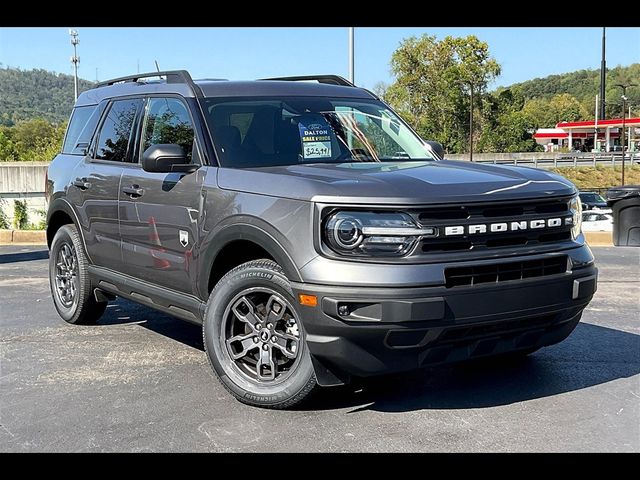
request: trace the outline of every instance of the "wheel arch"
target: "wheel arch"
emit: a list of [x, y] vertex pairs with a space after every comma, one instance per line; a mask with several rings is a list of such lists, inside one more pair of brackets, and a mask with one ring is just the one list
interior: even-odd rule
[[[280, 265], [289, 280], [298, 282], [302, 281], [301, 277], [295, 263], [282, 244], [275, 236], [260, 226], [248, 223], [234, 223], [220, 229], [217, 233], [207, 240], [203, 246], [203, 258], [201, 263], [203, 267], [199, 273], [198, 285], [202, 298], [207, 298], [210, 291], [212, 279], [220, 279], [229, 269], [223, 271], [215, 270], [221, 266], [234, 265], [230, 268], [246, 261], [262, 258], [270, 258]], [[223, 256], [237, 253], [236, 248], [244, 248], [251, 248], [256, 255], [242, 256], [238, 257], [241, 262], [230, 260]]]
[[47, 212], [47, 223], [46, 232], [47, 244], [49, 248], [57, 231], [63, 226], [67, 224], [75, 224], [76, 226], [86, 252], [86, 246], [83, 233], [78, 220], [76, 213], [68, 202], [61, 198], [57, 198], [51, 202]]

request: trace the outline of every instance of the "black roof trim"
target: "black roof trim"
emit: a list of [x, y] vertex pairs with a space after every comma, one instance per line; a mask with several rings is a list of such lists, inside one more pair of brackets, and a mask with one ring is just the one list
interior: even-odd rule
[[332, 75], [329, 74], [325, 75], [317, 75], [295, 76], [282, 77], [264, 78], [258, 80], [265, 81], [306, 81], [315, 80], [319, 83], [338, 85], [342, 86], [346, 86], [355, 87], [355, 85], [343, 77], [338, 75]]

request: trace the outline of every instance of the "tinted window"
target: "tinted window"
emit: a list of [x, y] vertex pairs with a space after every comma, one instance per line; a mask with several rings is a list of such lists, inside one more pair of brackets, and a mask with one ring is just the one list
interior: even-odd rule
[[226, 167], [263, 167], [304, 163], [329, 163], [418, 161], [435, 160], [428, 148], [392, 111], [379, 101], [317, 97], [286, 97], [281, 99], [265, 98], [242, 99], [205, 99], [206, 116], [220, 163]]
[[603, 197], [598, 194], [594, 193], [583, 193], [579, 195], [581, 200], [584, 202], [592, 202], [590, 203], [599, 202], [606, 202], [606, 201]]
[[140, 98], [131, 100], [122, 100], [113, 102], [103, 123], [97, 144], [95, 158], [104, 160], [117, 161], [128, 161], [129, 143], [135, 123], [136, 114], [141, 102]]
[[188, 162], [191, 161], [193, 148], [194, 134], [193, 124], [186, 106], [182, 101], [176, 98], [150, 98], [147, 108], [147, 112], [144, 129], [144, 138], [142, 148], [143, 151], [155, 144], [177, 144], [183, 147], [187, 155]]
[[[73, 111], [67, 130], [66, 136], [64, 142], [62, 153], [68, 154], [72, 154], [78, 142], [79, 136], [88, 125], [88, 121], [92, 115], [97, 110], [95, 105], [90, 106], [76, 107]], [[95, 123], [90, 129], [92, 131], [95, 127]]]

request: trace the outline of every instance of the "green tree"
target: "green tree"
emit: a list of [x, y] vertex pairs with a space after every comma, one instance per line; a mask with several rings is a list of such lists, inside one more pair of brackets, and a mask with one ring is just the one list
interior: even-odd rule
[[0, 161], [14, 161], [18, 160], [18, 155], [15, 149], [15, 146], [12, 140], [12, 129], [4, 126], [0, 126]]
[[[0, 124], [10, 126], [21, 121], [39, 118], [58, 123], [68, 119], [74, 103], [74, 84], [73, 75], [59, 74], [41, 69], [26, 70], [11, 68], [0, 68]], [[93, 83], [79, 78], [80, 93], [93, 87]]]
[[523, 93], [518, 87], [512, 88], [502, 88], [483, 97], [481, 114], [479, 119], [480, 127], [480, 133], [477, 146], [479, 152], [521, 152], [534, 151], [538, 148], [532, 137], [533, 130], [530, 119], [521, 111], [525, 103]]
[[[521, 88], [526, 101], [535, 98], [549, 100], [554, 96], [565, 93], [569, 93], [581, 103], [587, 114], [584, 120], [594, 118], [595, 112], [595, 96], [599, 93], [600, 73], [598, 69], [582, 70], [557, 75], [553, 75], [542, 78], [537, 78], [513, 85]], [[640, 63], [636, 63], [626, 66], [618, 66], [608, 69], [606, 80], [606, 118], [620, 117], [621, 113], [621, 104], [620, 100], [621, 90], [614, 85], [618, 83], [640, 83]], [[626, 89], [630, 105], [640, 105], [640, 85]], [[635, 114], [640, 116], [640, 111]]]
[[53, 124], [43, 119], [34, 119], [21, 122], [12, 127], [0, 126], [0, 161], [51, 161], [61, 149], [66, 126], [66, 122], [58, 124]]
[[547, 99], [543, 97], [532, 99], [526, 102], [523, 109], [523, 113], [528, 116], [532, 125], [537, 128], [553, 128], [558, 122], [584, 120], [589, 118], [589, 113], [581, 103], [574, 97], [566, 92]]
[[404, 40], [392, 55], [391, 66], [396, 81], [386, 90], [385, 98], [418, 132], [423, 138], [440, 141], [448, 152], [464, 152], [468, 139], [468, 124], [470, 101], [467, 83], [473, 83], [476, 98], [486, 90], [487, 84], [500, 73], [500, 65], [490, 56], [488, 45], [474, 36], [460, 37], [447, 36], [439, 42], [435, 36], [424, 35], [418, 38], [414, 36]]

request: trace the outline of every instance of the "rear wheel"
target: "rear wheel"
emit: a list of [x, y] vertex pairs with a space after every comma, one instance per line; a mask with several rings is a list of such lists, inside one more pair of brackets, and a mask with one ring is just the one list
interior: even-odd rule
[[50, 287], [55, 307], [59, 315], [67, 322], [73, 324], [93, 324], [101, 317], [105, 310], [107, 302], [98, 302], [94, 297], [88, 272], [88, 262], [76, 225], [63, 225], [57, 232], [50, 247], [49, 270]]
[[243, 403], [269, 408], [286, 408], [294, 406], [309, 396], [317, 384], [310, 357], [305, 344], [304, 335], [290, 285], [281, 268], [272, 260], [258, 260], [245, 263], [227, 273], [216, 286], [208, 301], [203, 328], [204, 345], [213, 370], [225, 388]]

